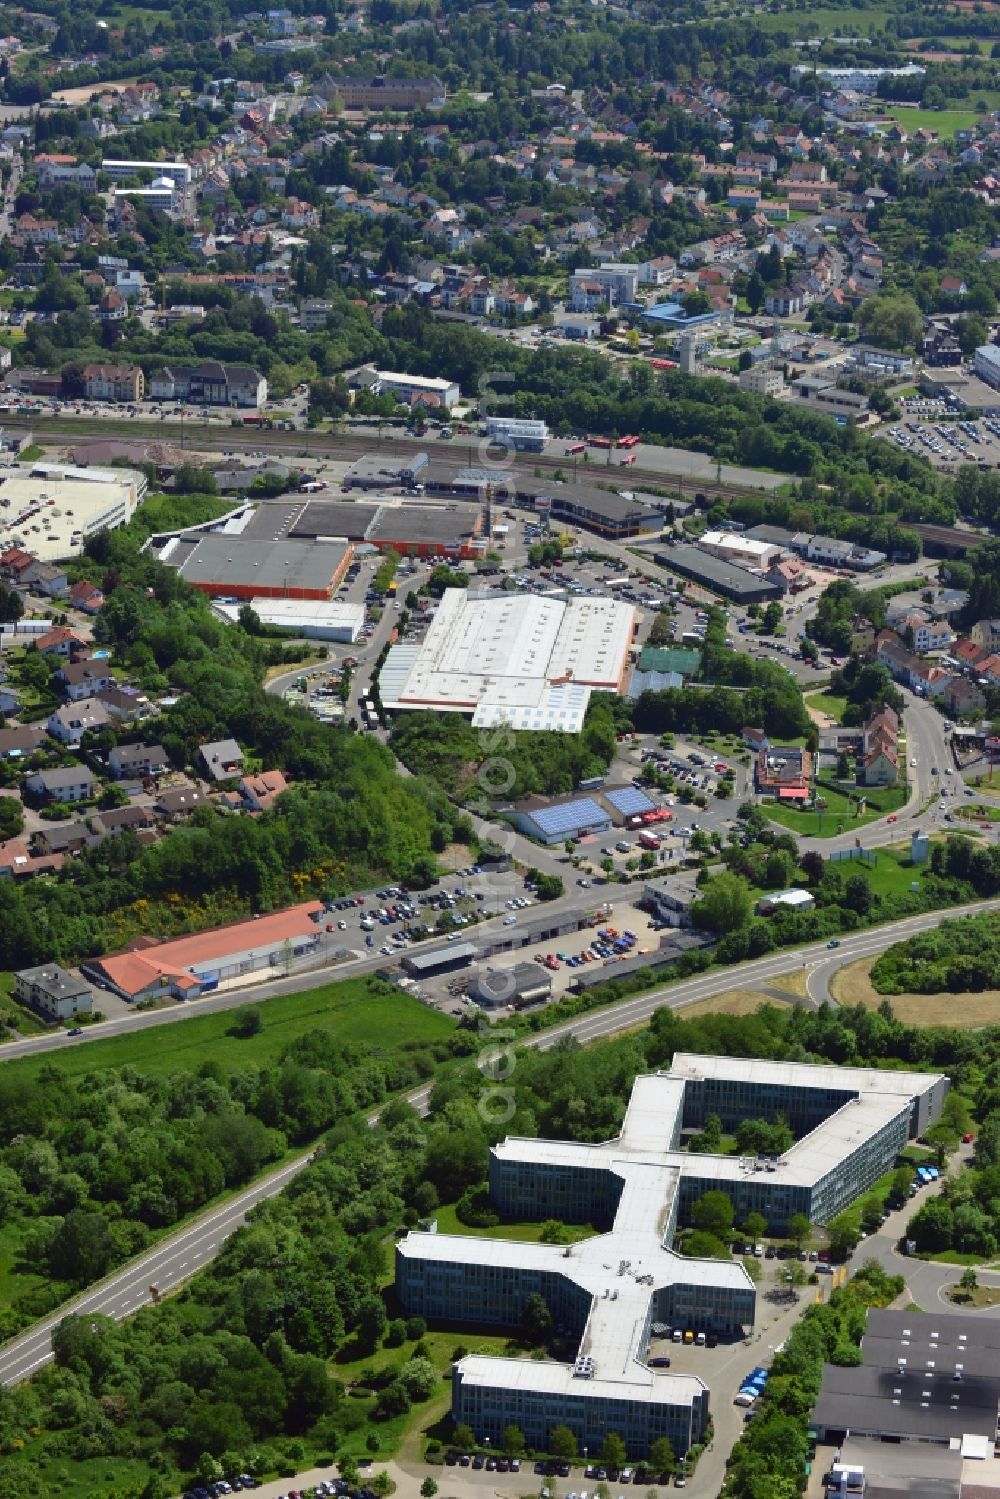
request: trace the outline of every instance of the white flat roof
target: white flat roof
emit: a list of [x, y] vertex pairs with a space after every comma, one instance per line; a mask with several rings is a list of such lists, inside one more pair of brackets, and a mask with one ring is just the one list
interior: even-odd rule
[[[251, 605], [263, 623], [277, 627], [293, 628], [349, 628], [359, 633], [364, 623], [364, 607], [360, 604], [337, 601], [256, 598]], [[219, 612], [234, 620], [238, 618], [239, 606], [219, 605]]]
[[674, 1053], [671, 1065], [671, 1075], [691, 1079], [714, 1078], [749, 1081], [792, 1087], [809, 1087], [835, 1089], [847, 1092], [871, 1092], [911, 1097], [923, 1095], [942, 1079], [943, 1074], [858, 1067], [844, 1067], [828, 1064], [797, 1063], [747, 1058], [712, 1056], [690, 1053]]
[[571, 1365], [535, 1360], [473, 1355], [460, 1362], [463, 1382], [488, 1388], [500, 1388], [549, 1395], [566, 1395], [584, 1398], [640, 1398], [645, 1402], [679, 1405], [690, 1405], [693, 1394], [706, 1390], [704, 1382], [696, 1376], [656, 1373], [640, 1365], [634, 1366], [627, 1383], [633, 1394], [629, 1397], [622, 1389], [623, 1381], [612, 1376], [576, 1379]]
[[[117, 484], [53, 477], [30, 477], [22, 471], [0, 470], [0, 550], [4, 550], [17, 542], [44, 562], [62, 559], [79, 553], [82, 548], [82, 539], [105, 523], [105, 518], [121, 508], [121, 519], [129, 519], [134, 512], [137, 495], [134, 479], [138, 477], [127, 470], [119, 471]], [[81, 539], [74, 544], [70, 537], [81, 532]]]
[[382, 696], [387, 706], [473, 713], [479, 725], [507, 721], [520, 728], [558, 728], [578, 733], [593, 688], [614, 691], [619, 687], [631, 644], [635, 614], [632, 606], [612, 598], [574, 599], [507, 594], [485, 597], [469, 596], [467, 590], [446, 589], [426, 636], [401, 686], [395, 669], [401, 658], [394, 659], [390, 682], [394, 697]]

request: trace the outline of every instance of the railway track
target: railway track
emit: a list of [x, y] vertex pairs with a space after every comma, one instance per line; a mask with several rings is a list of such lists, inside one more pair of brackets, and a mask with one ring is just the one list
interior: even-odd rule
[[[457, 467], [481, 463], [479, 440], [456, 440], [443, 451], [438, 443], [427, 443], [418, 438], [380, 437], [378, 432], [341, 434], [221, 426], [201, 421], [154, 420], [146, 418], [94, 421], [88, 418], [12, 416], [2, 419], [6, 429], [30, 432], [40, 445], [48, 446], [114, 438], [135, 441], [155, 441], [192, 451], [260, 451], [280, 453], [304, 459], [338, 458], [351, 460], [374, 451], [390, 456], [406, 457], [423, 448], [439, 461], [451, 459]], [[582, 471], [564, 456], [537, 454], [510, 458], [503, 466], [522, 476], [534, 476], [537, 470], [554, 473], [562, 469], [570, 486], [580, 476], [590, 483], [614, 482], [623, 486], [658, 489], [682, 497], [700, 493], [729, 497], [762, 493], [758, 488], [644, 468], [590, 463]]]

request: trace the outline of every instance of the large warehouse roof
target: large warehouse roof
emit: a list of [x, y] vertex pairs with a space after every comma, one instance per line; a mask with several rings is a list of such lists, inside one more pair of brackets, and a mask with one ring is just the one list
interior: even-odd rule
[[633, 634], [634, 612], [629, 604], [606, 598], [564, 599], [507, 594], [486, 598], [470, 597], [465, 590], [451, 589], [444, 592], [438, 611], [404, 683], [391, 700], [385, 690], [398, 682], [391, 652], [382, 701], [391, 708], [426, 708], [474, 714], [474, 722], [510, 721], [523, 728], [561, 728], [574, 733], [581, 727], [591, 688], [619, 691]]
[[186, 581], [196, 586], [253, 586], [261, 589], [328, 590], [346, 555], [346, 547], [336, 542], [273, 542], [246, 540], [239, 537], [210, 535], [202, 538], [193, 551], [181, 564], [180, 571]]

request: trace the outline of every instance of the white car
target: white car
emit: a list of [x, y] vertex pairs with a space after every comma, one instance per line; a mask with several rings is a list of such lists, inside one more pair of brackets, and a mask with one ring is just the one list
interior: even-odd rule
[[513, 915], [509, 915], [504, 918], [502, 923], [505, 927], [515, 925], [517, 918]]

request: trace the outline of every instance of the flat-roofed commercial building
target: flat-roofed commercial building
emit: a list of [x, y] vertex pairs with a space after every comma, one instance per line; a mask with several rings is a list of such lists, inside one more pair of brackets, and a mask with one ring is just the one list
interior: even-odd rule
[[861, 1346], [861, 1367], [825, 1366], [812, 1421], [822, 1441], [840, 1444], [846, 1439], [868, 1439], [895, 1444], [889, 1449], [900, 1455], [900, 1442], [965, 1451], [978, 1442], [982, 1450], [971, 1455], [993, 1457], [1000, 1397], [1000, 1325], [980, 1317], [937, 1311], [919, 1313], [910, 1308], [901, 1311], [870, 1309]]
[[656, 554], [655, 559], [661, 566], [702, 584], [711, 591], [740, 603], [765, 602], [782, 597], [782, 591], [778, 586], [738, 565], [714, 556], [693, 545], [680, 545]]
[[[678, 1224], [704, 1192], [721, 1187], [733, 1197], [737, 1220], [754, 1207], [766, 1214], [771, 1231], [781, 1231], [792, 1211], [826, 1222], [889, 1168], [904, 1142], [939, 1115], [948, 1084], [943, 1076], [677, 1054], [670, 1072], [636, 1078], [619, 1137], [599, 1145], [509, 1137], [490, 1150], [489, 1182], [492, 1201], [503, 1217], [595, 1224], [605, 1232], [569, 1246], [414, 1232], [396, 1246], [396, 1291], [406, 1312], [450, 1323], [506, 1328], [518, 1326], [528, 1295], [540, 1294], [578, 1348], [573, 1363], [467, 1355], [453, 1366], [452, 1416], [496, 1444], [509, 1423], [521, 1428], [530, 1447], [549, 1449], [552, 1426], [567, 1424], [581, 1446], [597, 1451], [609, 1430], [621, 1434], [630, 1459], [646, 1458], [655, 1439], [666, 1435], [680, 1457], [705, 1434], [710, 1392], [697, 1376], [660, 1373], [648, 1360], [653, 1322], [740, 1337], [755, 1321], [755, 1290], [742, 1262], [683, 1258], [670, 1248]], [[725, 1128], [742, 1117], [786, 1115], [807, 1132], [783, 1155], [765, 1163], [680, 1151], [681, 1129], [701, 1123], [708, 1112], [718, 1112]], [[762, 1191], [744, 1194], [743, 1184], [756, 1179]]]
[[183, 579], [209, 596], [247, 600], [258, 598], [305, 600], [326, 600], [338, 588], [353, 556], [353, 546], [335, 541], [283, 541], [274, 543], [221, 534], [213, 534], [169, 543], [160, 553], [160, 561], [177, 567]]
[[187, 187], [191, 179], [191, 168], [188, 163], [181, 161], [152, 161], [121, 159], [104, 159], [101, 164], [101, 171], [113, 181], [119, 181], [135, 176], [142, 176], [148, 173], [157, 178], [169, 178], [179, 188]]
[[486, 598], [470, 597], [465, 589], [447, 589], [421, 646], [402, 646], [391, 649], [381, 680], [382, 703], [389, 709], [431, 709], [472, 715], [473, 724], [486, 726], [503, 721], [522, 729], [557, 729], [579, 733], [592, 689], [620, 692], [637, 624], [633, 606], [608, 598], [559, 599], [507, 594]]
[[487, 435], [496, 442], [507, 444], [520, 451], [542, 452], [549, 437], [549, 429], [545, 421], [506, 417], [488, 417], [486, 421]]
[[764, 571], [781, 555], [781, 549], [771, 543], [742, 534], [717, 530], [708, 530], [700, 537], [696, 544], [700, 550], [726, 561], [752, 569]]
[[102, 530], [120, 527], [130, 521], [147, 487], [145, 475], [129, 470], [89, 470], [51, 464], [34, 465], [30, 474], [8, 470], [0, 482], [0, 553], [15, 545], [23, 546], [43, 562], [79, 554], [87, 537]]
[[[343, 643], [355, 643], [364, 627], [364, 605], [337, 600], [302, 600], [282, 597], [255, 600], [254, 609], [263, 625], [309, 639], [326, 640]], [[220, 605], [220, 611], [235, 621], [239, 613], [239, 605]]]
[[460, 387], [456, 382], [436, 377], [423, 377], [395, 371], [379, 370], [376, 377], [376, 388], [379, 394], [393, 394], [404, 404], [414, 405], [423, 404], [429, 407], [442, 407], [449, 411], [460, 399]]

